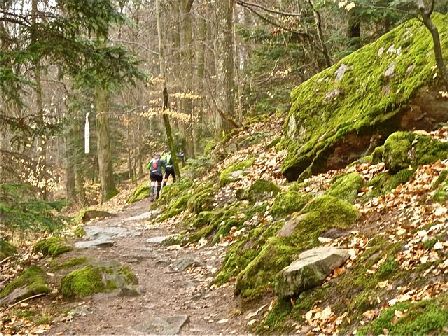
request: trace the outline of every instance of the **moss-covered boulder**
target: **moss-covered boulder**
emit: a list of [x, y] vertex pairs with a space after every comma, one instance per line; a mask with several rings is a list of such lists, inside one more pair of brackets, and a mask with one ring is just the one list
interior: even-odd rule
[[67, 269], [69, 269], [85, 264], [89, 261], [86, 257], [77, 257], [75, 258], [71, 258], [64, 261], [60, 261], [56, 259], [50, 262], [50, 268], [55, 271]]
[[72, 250], [72, 248], [63, 238], [57, 237], [51, 237], [46, 239], [40, 240], [34, 247], [34, 252], [39, 252], [46, 256], [54, 257]]
[[150, 189], [148, 183], [149, 182], [144, 182], [138, 186], [137, 187], [129, 197], [126, 202], [130, 204], [137, 202], [146, 198], [149, 197], [150, 193]]
[[17, 253], [17, 249], [11, 244], [7, 241], [3, 239], [0, 239], [0, 261], [4, 259]]
[[364, 181], [362, 177], [359, 173], [354, 172], [338, 177], [332, 184], [327, 192], [327, 195], [333, 196], [347, 201], [353, 203], [356, 198], [358, 193], [361, 189], [363, 185]]
[[318, 239], [321, 234], [331, 228], [336, 228], [345, 229], [353, 225], [358, 217], [358, 212], [355, 207], [346, 201], [330, 196], [322, 196], [308, 203], [302, 211], [303, 215], [297, 217], [298, 223], [294, 224], [294, 230], [287, 235], [280, 235], [274, 236], [268, 239], [258, 255], [254, 258], [238, 276], [235, 291], [238, 295], [251, 298], [259, 296], [268, 291], [273, 291], [278, 272], [288, 265], [302, 252], [307, 249], [317, 246], [319, 243]]
[[220, 185], [223, 186], [231, 182], [237, 181], [237, 180], [241, 179], [244, 174], [245, 170], [252, 166], [255, 160], [253, 158], [249, 158], [249, 159], [235, 163], [233, 164], [221, 171], [219, 178], [220, 182]]
[[127, 288], [138, 283], [138, 279], [128, 266], [121, 267], [107, 266], [98, 266], [88, 265], [84, 267], [73, 271], [62, 278], [60, 288], [61, 294], [66, 298], [81, 298], [102, 292], [106, 292], [117, 289]]
[[280, 192], [280, 188], [274, 183], [265, 179], [258, 179], [252, 184], [247, 192], [247, 198], [250, 202], [254, 203], [257, 201], [262, 201], [276, 196]]
[[46, 274], [44, 270], [39, 267], [35, 266], [31, 266], [25, 270], [17, 277], [7, 284], [0, 292], [0, 304], [7, 304], [29, 297], [40, 294], [46, 294], [50, 292], [50, 289], [47, 283], [46, 278]]
[[310, 194], [304, 193], [298, 191], [288, 190], [290, 191], [283, 192], [278, 194], [274, 201], [271, 211], [272, 214], [277, 217], [282, 217], [287, 215], [291, 213], [301, 211], [306, 204], [310, 201], [312, 197]]
[[[433, 126], [432, 117], [437, 123], [448, 118], [448, 109], [439, 98], [438, 89], [432, 90], [436, 69], [432, 46], [431, 34], [418, 19], [414, 19], [404, 23], [383, 36], [375, 42], [366, 46], [344, 58], [335, 65], [316, 75], [293, 90], [291, 94], [292, 106], [285, 124], [285, 136], [281, 144], [289, 151], [283, 166], [283, 171], [288, 180], [295, 180], [305, 172], [313, 173], [329, 169], [342, 167], [361, 156], [371, 145], [371, 139], [387, 135], [398, 129], [429, 128]], [[440, 32], [442, 48], [448, 51], [448, 21], [446, 15], [434, 14], [433, 19]]]
[[391, 173], [395, 173], [410, 166], [414, 167], [419, 165], [432, 163], [440, 159], [444, 159], [448, 158], [448, 143], [432, 139], [430, 136], [417, 134], [410, 132], [399, 131], [389, 136], [384, 145], [384, 149], [382, 159], [386, 167]]

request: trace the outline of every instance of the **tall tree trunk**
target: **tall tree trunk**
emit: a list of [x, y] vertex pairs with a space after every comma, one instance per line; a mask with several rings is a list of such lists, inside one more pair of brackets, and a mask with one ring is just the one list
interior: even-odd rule
[[66, 195], [68, 203], [72, 204], [76, 203], [76, 176], [75, 172], [76, 160], [76, 156], [74, 139], [77, 137], [74, 131], [74, 125], [71, 123], [76, 122], [76, 119], [70, 121], [70, 125], [68, 126], [68, 130], [65, 141], [66, 147], [65, 154], [66, 152]]
[[[220, 79], [219, 84], [221, 88], [220, 101], [220, 105], [223, 131], [227, 131], [234, 126], [228, 119], [235, 119], [235, 90], [234, 51], [234, 36], [233, 32], [234, 28], [233, 16], [234, 10], [234, 0], [221, 0], [219, 6], [219, 13], [221, 31], [220, 36], [220, 44], [219, 67], [218, 65]], [[223, 117], [223, 115], [228, 117], [229, 118]]]
[[95, 91], [96, 111], [97, 148], [99, 175], [101, 186], [101, 201], [104, 202], [108, 200], [117, 194], [117, 191], [113, 175], [112, 160], [110, 140], [110, 130], [108, 114], [109, 112], [109, 94], [106, 88], [97, 87]]
[[[157, 31], [158, 38], [159, 58], [159, 68], [160, 74], [163, 79], [163, 112], [169, 108], [168, 101], [168, 94], [166, 86], [166, 79], [165, 56], [163, 42], [162, 32], [161, 27], [161, 17], [160, 0], [156, 0]], [[176, 149], [175, 149], [170, 122], [167, 114], [163, 113], [163, 118], [167, 140], [168, 147], [170, 151], [172, 158], [176, 176], [179, 181], [181, 177], [177, 157]]]

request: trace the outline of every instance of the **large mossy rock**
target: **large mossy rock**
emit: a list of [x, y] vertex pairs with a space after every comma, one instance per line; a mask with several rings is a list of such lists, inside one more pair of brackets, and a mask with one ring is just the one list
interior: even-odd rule
[[278, 275], [275, 289], [278, 296], [282, 298], [296, 296], [306, 290], [320, 285], [333, 270], [340, 266], [349, 258], [349, 254], [347, 250], [330, 247], [319, 247], [304, 252], [299, 255], [299, 259], [295, 261], [281, 271]]
[[332, 228], [345, 229], [354, 224], [358, 217], [358, 212], [354, 206], [346, 201], [337, 198], [332, 196], [321, 196], [309, 202], [302, 210], [302, 214], [292, 218], [296, 223], [287, 222], [288, 229], [284, 228], [280, 229], [279, 234], [268, 239], [258, 254], [238, 275], [235, 289], [235, 293], [243, 297], [252, 298], [257, 297], [268, 291], [273, 291], [277, 275], [282, 269], [288, 265], [303, 251], [317, 246], [320, 243], [318, 239], [321, 234]]
[[[371, 145], [372, 139], [381, 139], [399, 129], [429, 129], [436, 123], [448, 119], [448, 106], [438, 94], [439, 90], [433, 86], [436, 69], [432, 47], [432, 39], [429, 32], [419, 20], [414, 19], [402, 24], [373, 43], [366, 46], [346, 57], [333, 66], [316, 75], [293, 90], [291, 94], [292, 104], [285, 126], [285, 136], [281, 144], [289, 150], [282, 169], [288, 180], [294, 180], [306, 173], [311, 173], [342, 167], [361, 156]], [[448, 50], [448, 21], [446, 15], [434, 14], [433, 19], [440, 32], [443, 49]]]
[[55, 257], [61, 254], [71, 251], [72, 247], [62, 238], [58, 237], [51, 237], [46, 239], [40, 240], [34, 247], [34, 251], [42, 253], [44, 256]]
[[7, 241], [3, 239], [0, 239], [0, 261], [17, 253], [17, 249]]
[[84, 267], [73, 271], [64, 276], [61, 281], [60, 291], [64, 298], [80, 298], [103, 292], [108, 292], [112, 290], [118, 289], [137, 292], [134, 287], [138, 282], [137, 278], [130, 268], [125, 266], [100, 266], [88, 265]]
[[326, 194], [332, 196], [345, 200], [351, 203], [353, 203], [362, 187], [364, 183], [362, 176], [358, 172], [354, 172], [341, 176], [337, 177], [330, 187]]
[[20, 275], [7, 284], [0, 292], [0, 305], [13, 303], [17, 301], [23, 299], [36, 295], [49, 293], [50, 289], [47, 283], [46, 278], [46, 274], [44, 270], [36, 266], [32, 266], [27, 269], [23, 271]]

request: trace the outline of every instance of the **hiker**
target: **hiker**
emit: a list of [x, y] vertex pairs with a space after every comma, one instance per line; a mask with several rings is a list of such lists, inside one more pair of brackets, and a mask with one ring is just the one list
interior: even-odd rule
[[173, 184], [174, 183], [176, 178], [175, 173], [175, 171], [171, 154], [172, 153], [168, 152], [164, 155], [164, 161], [166, 164], [165, 172], [164, 185], [166, 185], [168, 181], [169, 176], [172, 176], [173, 180]]
[[163, 179], [163, 170], [166, 170], [166, 166], [165, 161], [162, 160], [159, 154], [156, 154], [151, 160], [148, 164], [146, 168], [150, 170], [150, 178], [151, 200], [154, 200], [158, 198], [160, 193], [161, 188]]

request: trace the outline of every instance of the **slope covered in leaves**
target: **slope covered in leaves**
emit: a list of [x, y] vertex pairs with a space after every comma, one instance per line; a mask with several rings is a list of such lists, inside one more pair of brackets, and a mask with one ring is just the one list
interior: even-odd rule
[[[291, 94], [292, 104], [285, 126], [284, 146], [289, 151], [281, 170], [289, 180], [325, 170], [339, 168], [355, 159], [369, 147], [372, 137], [386, 136], [398, 129], [412, 129], [416, 123], [418, 128], [429, 126], [422, 123], [422, 117], [430, 108], [431, 102], [413, 101], [419, 89], [425, 86], [432, 86], [437, 75], [430, 33], [419, 20], [413, 19], [401, 25], [374, 42], [349, 55], [333, 66], [313, 77], [293, 90]], [[448, 29], [446, 15], [434, 14], [433, 19], [440, 32], [441, 41], [443, 50], [448, 50]], [[437, 107], [444, 110], [446, 115], [446, 108], [442, 104]], [[417, 115], [412, 115], [412, 110], [418, 109]], [[341, 144], [346, 150], [337, 149]]]
[[[190, 166], [189, 180], [174, 184], [167, 188], [156, 206], [163, 211], [155, 221], [164, 220], [168, 223], [178, 223], [181, 232], [166, 243], [188, 245], [199, 249], [216, 244], [227, 246], [227, 251], [222, 257], [222, 267], [216, 272], [214, 286], [234, 286], [236, 298], [250, 304], [242, 306], [252, 308], [241, 313], [246, 314], [248, 328], [258, 332], [313, 334], [353, 333], [376, 334], [389, 330], [396, 334], [442, 332], [448, 325], [447, 289], [446, 282], [448, 244], [446, 240], [447, 234], [446, 180], [448, 165], [448, 129], [444, 128], [428, 133], [424, 131], [394, 133], [369, 156], [364, 157], [349, 166], [310, 177], [302, 182], [286, 184], [281, 175], [281, 163], [286, 153], [275, 148], [282, 121], [275, 116], [271, 120], [260, 122], [238, 131], [228, 140], [215, 146], [209, 157], [207, 165], [193, 174]], [[279, 300], [275, 293], [276, 275], [303, 251], [316, 246], [335, 246], [350, 249], [350, 260], [331, 274], [322, 286], [304, 292], [290, 300]], [[286, 238], [283, 233], [289, 222], [296, 225]], [[400, 157], [394, 154], [399, 146], [408, 154]]]

